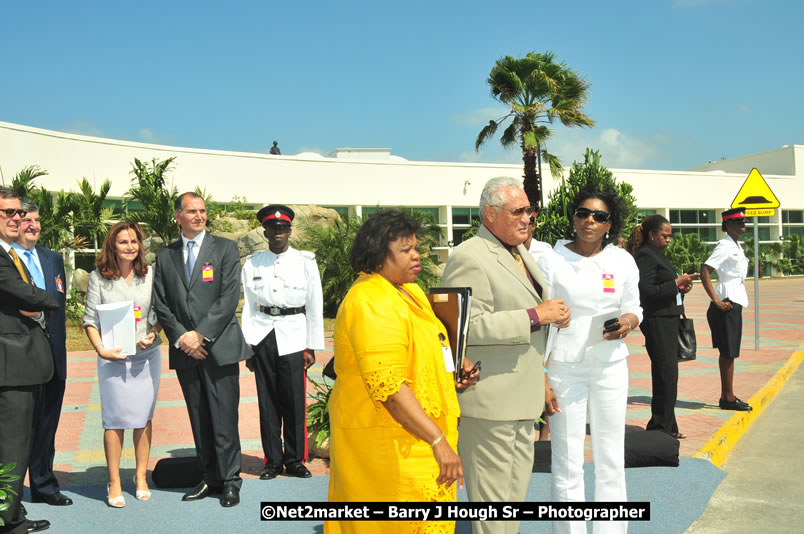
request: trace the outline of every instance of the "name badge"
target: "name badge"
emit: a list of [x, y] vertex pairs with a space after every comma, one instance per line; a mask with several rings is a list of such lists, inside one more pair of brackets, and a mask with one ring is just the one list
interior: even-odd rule
[[139, 306], [135, 306], [133, 307], [135, 323], [140, 322], [141, 320], [141, 307]]
[[678, 306], [682, 306], [683, 302], [681, 293], [679, 291], [676, 296], [676, 303]]
[[602, 274], [603, 288], [603, 293], [614, 293], [615, 291], [614, 274]]
[[454, 373], [455, 369], [451, 351], [449, 347], [442, 345], [442, 353], [444, 361], [446, 371], [449, 373]]
[[60, 275], [56, 275], [55, 280], [55, 282], [56, 288], [59, 293], [65, 293], [65, 287]]
[[214, 280], [213, 267], [212, 265], [204, 265], [202, 268], [202, 282], [211, 282]]

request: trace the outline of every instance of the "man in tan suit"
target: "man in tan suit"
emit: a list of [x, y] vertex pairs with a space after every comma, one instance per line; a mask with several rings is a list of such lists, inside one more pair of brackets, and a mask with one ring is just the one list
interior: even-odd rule
[[[529, 484], [533, 461], [534, 423], [544, 408], [551, 415], [556, 409], [555, 396], [547, 385], [543, 366], [548, 323], [562, 328], [569, 324], [570, 312], [561, 299], [548, 300], [547, 286], [537, 265], [523, 244], [528, 236], [528, 224], [532, 209], [519, 179], [502, 177], [492, 179], [484, 186], [480, 202], [482, 224], [476, 236], [456, 247], [446, 265], [441, 284], [446, 287], [472, 287], [472, 296], [466, 358], [474, 362], [482, 360], [482, 372], [479, 382], [460, 394], [461, 416], [459, 431], [459, 449], [465, 472], [467, 491], [470, 501], [490, 502], [523, 501]], [[517, 533], [520, 522], [478, 522], [473, 523], [474, 533]]]

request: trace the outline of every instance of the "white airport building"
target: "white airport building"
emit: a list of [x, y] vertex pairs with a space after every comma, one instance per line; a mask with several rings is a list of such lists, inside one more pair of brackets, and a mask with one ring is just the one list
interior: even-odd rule
[[[78, 189], [78, 181], [85, 177], [98, 188], [108, 177], [112, 183], [108, 202], [119, 201], [130, 187], [132, 162], [137, 158], [146, 162], [176, 157], [171, 176], [179, 191], [188, 191], [200, 186], [218, 202], [226, 202], [237, 196], [256, 208], [269, 203], [310, 204], [333, 208], [341, 214], [370, 215], [379, 207], [405, 207], [431, 213], [445, 231], [437, 254], [443, 262], [477, 215], [479, 195], [486, 180], [496, 176], [522, 176], [522, 165], [411, 161], [391, 154], [391, 149], [338, 149], [329, 158], [313, 153], [282, 156], [165, 146], [72, 134], [0, 122], [0, 171], [6, 184], [22, 169], [33, 164], [49, 172], [34, 183], [53, 191]], [[770, 151], [708, 163], [691, 170], [667, 171], [611, 168], [617, 180], [632, 184], [639, 209], [645, 214], [660, 213], [669, 219], [676, 232], [699, 234], [703, 241], [713, 243], [721, 237], [719, 212], [728, 208], [751, 170], [756, 167], [782, 205], [773, 216], [759, 218], [760, 244], [777, 241], [790, 234], [804, 235], [804, 145], [789, 145]], [[545, 170], [545, 194], [561, 184]]]

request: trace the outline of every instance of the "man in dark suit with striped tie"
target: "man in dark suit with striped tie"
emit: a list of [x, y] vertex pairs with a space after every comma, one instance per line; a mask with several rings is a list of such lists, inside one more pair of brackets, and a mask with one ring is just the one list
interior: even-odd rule
[[33, 502], [42, 502], [56, 506], [72, 505], [72, 499], [60, 493], [58, 482], [53, 471], [55, 452], [55, 439], [64, 397], [66, 377], [66, 324], [65, 310], [66, 298], [66, 277], [62, 255], [36, 244], [42, 231], [38, 206], [29, 200], [23, 198], [21, 203], [26, 215], [22, 217], [19, 237], [12, 246], [27, 268], [35, 285], [49, 293], [59, 304], [59, 308], [50, 314], [46, 320], [54, 366], [54, 375], [43, 387], [41, 408], [34, 436], [29, 471], [30, 491]]
[[[0, 436], [0, 461], [3, 465], [6, 490], [0, 506], [1, 532], [17, 534], [47, 529], [50, 522], [43, 520], [35, 521], [26, 519], [20, 500], [23, 492], [23, 484], [29, 461], [35, 425], [38, 413], [42, 387], [53, 375], [53, 359], [47, 334], [44, 312], [58, 309], [58, 303], [46, 292], [31, 284], [31, 275], [11, 245], [19, 236], [21, 219], [25, 214], [21, 207], [19, 196], [12, 190], [0, 187], [0, 333]], [[13, 463], [15, 468], [6, 470]]]

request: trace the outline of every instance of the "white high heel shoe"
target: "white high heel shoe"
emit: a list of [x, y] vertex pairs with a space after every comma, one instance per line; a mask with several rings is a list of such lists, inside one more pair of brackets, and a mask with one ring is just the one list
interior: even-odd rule
[[149, 490], [141, 490], [137, 489], [136, 474], [133, 477], [133, 481], [135, 488], [135, 493], [136, 499], [142, 501], [146, 501], [150, 499], [152, 494]]
[[125, 499], [122, 493], [119, 497], [111, 498], [109, 495], [110, 488], [110, 484], [107, 484], [107, 503], [109, 507], [117, 508], [121, 508], [125, 507]]

